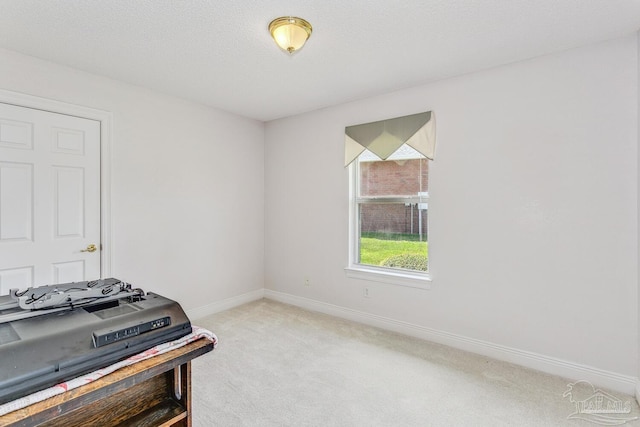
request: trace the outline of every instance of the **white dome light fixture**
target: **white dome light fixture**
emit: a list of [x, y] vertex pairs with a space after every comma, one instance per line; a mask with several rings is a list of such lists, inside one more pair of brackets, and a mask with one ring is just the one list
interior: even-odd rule
[[269, 25], [269, 30], [274, 40], [279, 47], [291, 54], [303, 47], [312, 32], [312, 27], [309, 22], [301, 18], [288, 16], [290, 17], [282, 17], [274, 19]]

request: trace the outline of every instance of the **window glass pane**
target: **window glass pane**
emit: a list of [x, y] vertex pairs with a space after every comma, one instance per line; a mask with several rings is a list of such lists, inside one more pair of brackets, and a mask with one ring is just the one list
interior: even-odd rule
[[379, 160], [376, 156], [367, 151], [359, 156], [359, 195], [363, 197], [378, 196], [418, 196], [418, 192], [428, 192], [428, 159], [408, 146], [404, 145], [386, 161]]
[[421, 271], [427, 271], [428, 245], [428, 230], [427, 226], [428, 204], [428, 160], [408, 146], [404, 146], [386, 161], [382, 161], [366, 151], [358, 158], [358, 203], [359, 263], [369, 265]]
[[[377, 203], [375, 204], [361, 204], [359, 213], [360, 219], [360, 235], [359, 244], [361, 264], [421, 271], [427, 271], [427, 260], [428, 252], [426, 226], [426, 210], [419, 210], [415, 204]], [[418, 231], [422, 225], [422, 234]]]

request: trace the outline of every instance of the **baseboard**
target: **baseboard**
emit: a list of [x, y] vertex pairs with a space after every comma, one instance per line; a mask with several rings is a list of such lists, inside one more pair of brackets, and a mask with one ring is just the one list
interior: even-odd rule
[[585, 380], [591, 382], [595, 386], [605, 388], [631, 395], [640, 396], [640, 385], [637, 378], [531, 352], [492, 343], [447, 332], [421, 326], [339, 306], [276, 291], [265, 289], [263, 297], [307, 309], [323, 313], [410, 336], [430, 341], [493, 358], [565, 378], [569, 381]]
[[187, 316], [193, 321], [218, 312], [233, 308], [237, 306], [264, 298], [264, 289], [259, 289], [250, 292], [229, 298], [211, 303], [207, 305], [188, 310], [186, 310]]

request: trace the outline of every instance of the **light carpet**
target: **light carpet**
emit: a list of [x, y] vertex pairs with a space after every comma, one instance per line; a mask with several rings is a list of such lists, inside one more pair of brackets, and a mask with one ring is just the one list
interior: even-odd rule
[[640, 410], [632, 396], [604, 391], [600, 400], [628, 406], [631, 413], [579, 414], [583, 419], [572, 418], [580, 401], [590, 402], [597, 392], [587, 383], [576, 384], [568, 395], [563, 397], [572, 381], [448, 347], [265, 299], [196, 320], [195, 324], [213, 331], [220, 338], [217, 349], [193, 361], [193, 418], [195, 427], [228, 426], [580, 426], [595, 426], [611, 419], [637, 426]]

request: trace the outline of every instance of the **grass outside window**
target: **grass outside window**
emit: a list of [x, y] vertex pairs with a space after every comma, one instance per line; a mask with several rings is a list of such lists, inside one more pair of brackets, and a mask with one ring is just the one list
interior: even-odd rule
[[[360, 263], [368, 265], [383, 266], [387, 260], [400, 255], [404, 256], [408, 259], [412, 259], [411, 265], [415, 265], [415, 260], [417, 256], [424, 260], [424, 269], [418, 268], [426, 272], [427, 266], [426, 261], [428, 258], [428, 243], [425, 241], [420, 241], [420, 236], [415, 234], [364, 233], [362, 233], [360, 240]], [[407, 267], [411, 269], [416, 268]]]

